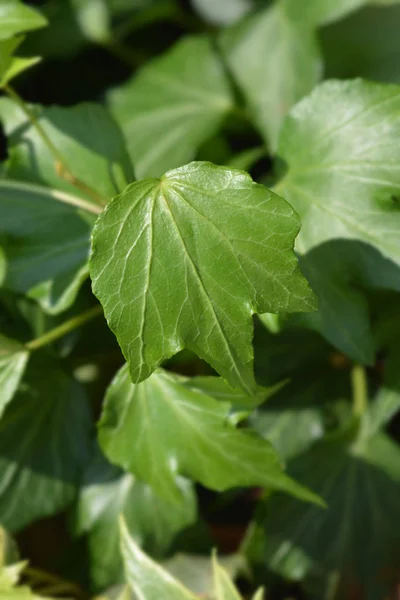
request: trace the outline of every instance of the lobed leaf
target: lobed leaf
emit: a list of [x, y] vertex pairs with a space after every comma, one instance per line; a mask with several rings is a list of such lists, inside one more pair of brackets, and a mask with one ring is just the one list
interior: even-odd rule
[[311, 492], [303, 488], [287, 477], [282, 470], [279, 458], [269, 443], [248, 430], [236, 429], [228, 420], [230, 405], [184, 385], [185, 380], [161, 370], [157, 371], [144, 383], [133, 385], [126, 365], [118, 373], [108, 390], [99, 427], [100, 444], [108, 458], [150, 485], [156, 493], [172, 503], [181, 501], [182, 493], [176, 482], [176, 475], [181, 474], [190, 477], [205, 486], [220, 491], [241, 486], [259, 486], [283, 490], [305, 500], [319, 501]]
[[284, 201], [253, 181], [243, 172], [215, 166], [210, 163], [194, 163], [169, 172], [159, 180], [147, 180], [133, 184], [111, 202], [95, 224], [92, 242], [91, 271], [94, 292], [102, 304], [110, 327], [115, 333], [129, 365], [133, 382], [139, 382], [149, 376], [163, 361], [185, 347], [190, 349], [206, 360], [234, 387], [238, 387], [250, 395], [256, 392], [252, 361], [252, 315], [256, 312], [300, 311], [313, 309], [315, 300], [296, 263], [292, 248], [298, 229], [297, 216]]

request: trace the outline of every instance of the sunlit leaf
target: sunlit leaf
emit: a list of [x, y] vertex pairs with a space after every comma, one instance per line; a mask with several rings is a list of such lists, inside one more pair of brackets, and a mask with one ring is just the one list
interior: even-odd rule
[[115, 332], [129, 365], [133, 381], [138, 382], [148, 377], [161, 362], [186, 347], [205, 359], [234, 387], [239, 387], [250, 395], [256, 392], [252, 363], [253, 313], [312, 310], [316, 301], [297, 266], [292, 247], [298, 228], [298, 218], [287, 204], [264, 187], [254, 183], [246, 173], [205, 163], [192, 163], [187, 166], [169, 172], [159, 180], [147, 180], [133, 184], [111, 202], [96, 223], [92, 240], [91, 274], [94, 292], [103, 305], [110, 328]]

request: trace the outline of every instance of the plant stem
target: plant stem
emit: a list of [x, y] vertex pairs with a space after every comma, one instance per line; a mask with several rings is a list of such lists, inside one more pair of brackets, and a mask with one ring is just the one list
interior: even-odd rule
[[58, 176], [89, 196], [96, 203], [103, 206], [109, 201], [79, 179], [73, 175], [66, 165], [65, 160], [55, 145], [45, 131], [32, 110], [12, 87], [6, 84], [3, 89], [14, 102], [18, 105], [44, 142], [55, 159], [55, 170]]
[[102, 307], [98, 305], [79, 315], [68, 320], [47, 332], [43, 335], [30, 341], [25, 344], [25, 348], [30, 351], [33, 351], [47, 345], [86, 323], [87, 322], [103, 313]]
[[366, 374], [365, 368], [359, 364], [354, 364], [351, 371], [351, 377], [353, 397], [353, 414], [358, 417], [362, 416], [366, 409], [368, 404], [368, 390]]
[[102, 208], [96, 204], [96, 205], [81, 198], [61, 191], [35, 184], [5, 179], [0, 179], [0, 188], [3, 187], [7, 189], [14, 189], [18, 191], [24, 191], [48, 196], [60, 202], [71, 205], [75, 207], [97, 215], [102, 212]]

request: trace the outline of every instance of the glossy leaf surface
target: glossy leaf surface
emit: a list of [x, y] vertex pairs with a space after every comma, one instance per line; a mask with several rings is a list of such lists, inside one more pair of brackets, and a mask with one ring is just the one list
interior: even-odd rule
[[218, 130], [224, 118], [232, 107], [232, 102], [230, 86], [222, 63], [215, 52], [210, 39], [199, 37], [190, 37], [182, 40], [163, 56], [155, 60], [144, 68], [130, 81], [122, 87], [113, 91], [110, 97], [111, 108], [114, 115], [124, 132], [137, 179], [162, 175], [166, 170], [180, 166], [194, 159], [197, 149]]
[[176, 483], [176, 473], [188, 476], [208, 487], [220, 491], [234, 487], [255, 485], [283, 490], [305, 500], [318, 501], [312, 493], [298, 485], [283, 473], [278, 456], [269, 443], [248, 430], [237, 430], [228, 420], [230, 405], [198, 391], [189, 389], [183, 384], [185, 380], [161, 370], [157, 371], [146, 381], [136, 385], [131, 383], [126, 365], [119, 372], [108, 390], [99, 427], [100, 444], [110, 460], [118, 464], [152, 486], [155, 492], [171, 502], [178, 501], [183, 495]]
[[210, 163], [192, 163], [185, 167], [169, 172], [159, 180], [147, 180], [133, 184], [121, 195], [112, 201], [96, 222], [92, 240], [91, 274], [94, 292], [103, 305], [110, 328], [115, 332], [129, 365], [133, 381], [138, 382], [149, 376], [162, 361], [186, 347], [205, 359], [234, 387], [239, 387], [250, 395], [256, 391], [252, 366], [252, 313], [312, 310], [315, 306], [315, 300], [297, 265], [292, 249], [299, 223], [294, 212], [284, 201], [253, 181], [243, 172], [215, 166]]

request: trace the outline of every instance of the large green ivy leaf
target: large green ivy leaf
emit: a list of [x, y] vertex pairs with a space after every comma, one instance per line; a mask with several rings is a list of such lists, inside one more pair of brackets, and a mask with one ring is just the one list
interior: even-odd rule
[[296, 106], [286, 121], [282, 132], [279, 153], [289, 166], [287, 172], [276, 188], [294, 207], [302, 218], [302, 229], [297, 241], [297, 250], [303, 255], [302, 268], [321, 300], [319, 313], [307, 320], [344, 352], [356, 360], [368, 363], [373, 362], [374, 350], [367, 307], [362, 288], [400, 289], [400, 239], [398, 235], [400, 224], [400, 207], [397, 197], [400, 187], [400, 171], [397, 167], [400, 149], [397, 143], [397, 132], [399, 125], [400, 88], [356, 80], [351, 82], [327, 82], [315, 90], [313, 94]]
[[[123, 190], [133, 178], [132, 170], [122, 134], [106, 110], [99, 104], [86, 103], [71, 107], [50, 107], [46, 108], [36, 105], [31, 108], [42, 128], [63, 157], [63, 164], [73, 176], [107, 200]], [[3, 98], [0, 102], [0, 119], [4, 124], [9, 144], [9, 157], [6, 163], [6, 176], [12, 178], [44, 184], [91, 200], [85, 189], [81, 189], [59, 174], [60, 170], [53, 155], [34, 126], [28, 122], [26, 116], [15, 103]]]
[[[294, 460], [290, 468], [291, 473], [318, 491], [328, 504], [325, 511], [311, 505], [304, 510], [289, 498], [277, 495], [264, 502], [258, 516], [258, 526], [268, 533], [262, 540], [257, 536], [258, 560], [268, 564], [271, 569], [292, 580], [301, 580], [309, 574], [327, 575], [335, 570], [340, 576], [340, 598], [350, 598], [349, 589], [365, 591], [365, 598], [379, 600], [386, 596], [383, 589], [391, 583], [391, 567], [396, 568], [400, 547], [399, 511], [400, 475], [400, 451], [398, 446], [381, 432], [369, 439], [359, 435], [350, 429], [318, 443], [308, 452]], [[251, 555], [252, 542], [248, 540], [248, 550]]]
[[397, 142], [400, 123], [400, 87], [356, 80], [348, 82], [332, 81], [324, 83], [294, 108], [285, 122], [280, 139], [278, 154], [288, 165], [288, 171], [276, 188], [299, 213], [302, 221], [302, 228], [297, 240], [297, 248], [302, 254], [325, 241], [337, 238], [358, 240], [374, 246], [386, 257], [400, 265], [400, 239], [398, 235], [400, 224], [400, 206], [397, 195], [400, 191], [400, 169], [398, 163], [400, 156], [400, 146]]
[[306, 281], [299, 271], [292, 247], [299, 226], [297, 216], [287, 204], [264, 187], [253, 182], [246, 173], [205, 163], [192, 163], [184, 167], [169, 172], [159, 180], [147, 180], [133, 184], [110, 203], [97, 221], [93, 232], [91, 270], [94, 292], [101, 301], [110, 327], [116, 334], [129, 365], [133, 381], [138, 382], [149, 376], [161, 362], [187, 347], [209, 362], [234, 387], [240, 387], [247, 393], [256, 393], [252, 363], [252, 313], [311, 310], [315, 307], [314, 299]]
[[276, 149], [279, 131], [284, 117], [292, 106], [314, 87], [322, 73], [322, 65], [315, 33], [308, 25], [303, 25], [299, 19], [292, 18], [286, 9], [284, 2], [279, 1], [261, 13], [257, 13], [223, 33], [220, 42], [227, 61], [247, 100], [250, 115], [254, 120], [271, 151]]
[[111, 108], [125, 135], [137, 178], [162, 175], [166, 170], [177, 167], [193, 159], [199, 146], [215, 133], [232, 107], [230, 85], [223, 66], [213, 48], [212, 42], [208, 38], [196, 37], [188, 37], [178, 42], [171, 50], [142, 69], [135, 77], [122, 87], [113, 91], [110, 97]]
[[74, 202], [74, 197], [68, 197], [65, 193], [32, 184], [0, 179], [0, 243], [6, 256], [7, 268], [3, 287], [12, 291], [25, 294], [39, 302], [46, 311], [54, 313], [64, 310], [74, 301], [77, 291], [88, 274], [87, 264], [93, 216], [81, 211], [66, 203], [65, 200]]
[[23, 345], [0, 334], [0, 418], [6, 406], [13, 397], [18, 387], [26, 366], [29, 354]]
[[182, 493], [176, 482], [176, 473], [188, 476], [209, 488], [221, 491], [234, 487], [259, 485], [264, 487], [280, 489], [307, 500], [317, 500], [312, 493], [298, 485], [283, 473], [278, 456], [270, 443], [257, 436], [250, 430], [236, 429], [228, 420], [230, 404], [215, 399], [195, 389], [189, 389], [184, 385], [185, 379], [160, 370], [153, 374], [147, 381], [133, 385], [126, 366], [119, 371], [108, 390], [99, 427], [99, 443], [110, 460], [136, 475], [141, 480], [152, 486], [155, 492], [170, 502], [180, 501]]
[[91, 438], [91, 418], [86, 397], [81, 386], [70, 378], [46, 357], [31, 357], [24, 380], [24, 384], [8, 406], [0, 422], [0, 511], [2, 523], [12, 531], [19, 529], [36, 519], [53, 514], [65, 508], [75, 497], [85, 465], [89, 457]]
[[0, 3], [0, 40], [10, 38], [17, 34], [27, 31], [37, 29], [47, 25], [47, 20], [37, 11], [31, 7], [25, 5], [17, 0], [2, 0]]
[[75, 532], [79, 534], [87, 533], [87, 546], [90, 557], [90, 574], [92, 583], [96, 589], [101, 590], [112, 584], [124, 581], [121, 557], [119, 550], [119, 515], [123, 515], [130, 533], [141, 547], [153, 555], [160, 555], [167, 550], [178, 531], [191, 524], [196, 518], [196, 501], [192, 486], [188, 481], [181, 479], [177, 480], [177, 484], [182, 494], [182, 502], [172, 503], [158, 497], [148, 485], [136, 480], [132, 474], [124, 472], [106, 461], [100, 452], [96, 453], [85, 474], [75, 517]]

